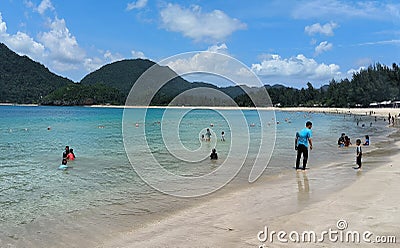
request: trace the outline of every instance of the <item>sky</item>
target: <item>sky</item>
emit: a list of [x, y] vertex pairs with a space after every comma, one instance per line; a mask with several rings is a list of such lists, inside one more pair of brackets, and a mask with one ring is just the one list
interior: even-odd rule
[[[333, 79], [338, 80], [346, 78], [351, 79], [353, 73], [376, 63], [384, 64], [389, 66], [400, 63], [400, 0], [364, 1], [340, 0], [245, 0], [233, 0], [229, 1], [215, 0], [120, 0], [116, 1], [82, 0], [0, 0], [0, 41], [19, 54], [25, 55], [47, 67], [50, 71], [78, 82], [86, 75], [109, 63], [124, 59], [144, 58], [157, 62], [167, 60], [171, 68], [180, 73], [190, 70], [217, 73], [223, 69], [223, 75], [237, 75], [241, 72], [241, 77], [231, 81], [218, 80], [218, 76], [202, 78], [219, 86], [238, 84], [255, 85], [244, 76], [253, 73], [262, 84], [280, 84], [297, 88], [305, 87], [308, 81], [316, 87], [327, 84]], [[220, 60], [212, 54], [222, 54], [243, 64], [246, 72]], [[185, 77], [193, 81], [198, 80], [195, 75]]]

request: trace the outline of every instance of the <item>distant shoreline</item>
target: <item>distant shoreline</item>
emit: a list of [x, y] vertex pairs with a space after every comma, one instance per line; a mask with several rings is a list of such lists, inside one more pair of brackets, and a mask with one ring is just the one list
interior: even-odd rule
[[[399, 119], [400, 112], [400, 108], [346, 108], [324, 107], [261, 107], [257, 108], [253, 107], [235, 107], [213, 106], [136, 106], [114, 105], [84, 105], [76, 107], [104, 108], [118, 108], [141, 109], [145, 108], [154, 109], [159, 108], [182, 109], [205, 109], [228, 110], [266, 110], [298, 112], [326, 113], [337, 114], [344, 114], [365, 115], [380, 116], [387, 117], [389, 114], [397, 116]], [[5, 103], [0, 103], [0, 106], [43, 106], [38, 104], [27, 104]], [[42, 105], [45, 106], [56, 106], [54, 105]]]
[[315, 107], [317, 108], [311, 107], [291, 107], [287, 108], [276, 108], [276, 110], [287, 111], [309, 112], [325, 113], [342, 114], [366, 115], [377, 116], [383, 116], [385, 117], [389, 115], [389, 114], [398, 116], [400, 113], [400, 108], [333, 108]]
[[41, 106], [38, 104], [25, 104], [9, 103], [0, 103], [0, 106]]

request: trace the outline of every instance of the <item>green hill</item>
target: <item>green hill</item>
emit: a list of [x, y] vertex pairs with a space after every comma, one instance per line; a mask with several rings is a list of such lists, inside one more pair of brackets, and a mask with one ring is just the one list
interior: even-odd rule
[[[160, 76], [153, 77], [148, 83], [148, 87], [152, 88], [156, 87], [157, 83], [162, 79], [164, 75], [173, 75], [172, 77], [177, 76], [176, 73], [171, 70], [167, 67], [163, 67], [156, 64], [156, 63], [149, 60], [139, 59], [131, 59], [129, 60], [122, 60], [108, 64], [93, 72], [84, 77], [81, 81], [81, 85], [86, 85], [103, 84], [109, 87], [119, 90], [124, 99], [120, 104], [125, 104], [125, 100], [134, 84], [144, 72], [153, 66], [153, 68]], [[169, 82], [167, 87], [163, 87], [153, 99], [152, 101], [152, 105], [166, 105], [178, 94], [183, 91], [191, 88], [191, 84], [185, 80], [178, 76]], [[135, 96], [135, 100], [139, 100], [140, 98], [144, 98], [147, 91], [143, 91], [140, 96]]]
[[10, 50], [7, 46], [0, 42], [0, 102], [7, 103], [39, 103], [41, 99], [53, 91], [72, 82], [71, 80], [56, 75], [51, 72], [45, 67], [42, 64], [35, 62], [26, 56], [21, 56]]
[[155, 64], [155, 63], [149, 60], [139, 59], [134, 59], [130, 60], [123, 60], [111, 63], [103, 66], [95, 71], [91, 72], [82, 79], [80, 83], [84, 85], [92, 85], [100, 83], [120, 90], [122, 94], [127, 95], [136, 80], [149, 68]]
[[[144, 80], [146, 83], [139, 93], [135, 92], [135, 96], [129, 99], [129, 105], [147, 105], [146, 100], [151, 98], [151, 105], [167, 105], [178, 95], [188, 90], [200, 87], [219, 89], [217, 86], [210, 84], [201, 82], [191, 83], [179, 76], [172, 70], [169, 67], [161, 66], [149, 60], [137, 59], [132, 59], [130, 60], [123, 60], [106, 65], [84, 77], [81, 81], [81, 85], [92, 85], [100, 83], [113, 88], [118, 89], [125, 98], [127, 97], [132, 87], [142, 74], [151, 68], [152, 74]], [[210, 103], [216, 101], [210, 101], [213, 97], [207, 97], [203, 95], [199, 96], [193, 94], [187, 93], [184, 101], [179, 101], [174, 104], [182, 104], [191, 105], [195, 103], [198, 104], [209, 105]], [[155, 95], [151, 96], [150, 92], [160, 85], [163, 85]], [[164, 85], [165, 78], [173, 78]]]

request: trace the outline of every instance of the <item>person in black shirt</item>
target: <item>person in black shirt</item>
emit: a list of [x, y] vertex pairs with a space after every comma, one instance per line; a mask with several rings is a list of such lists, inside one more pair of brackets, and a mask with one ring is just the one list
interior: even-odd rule
[[339, 147], [343, 147], [345, 144], [345, 133], [342, 133], [340, 138], [338, 140], [338, 145]]
[[357, 148], [356, 149], [356, 164], [359, 166], [354, 169], [361, 169], [362, 165], [362, 154], [361, 141], [362, 140], [358, 139], [356, 141]]
[[210, 159], [213, 160], [217, 160], [218, 158], [218, 156], [216, 152], [216, 151], [215, 147], [213, 150], [212, 148], [212, 154], [211, 152]]
[[67, 146], [66, 145], [65, 150], [63, 153], [63, 158], [67, 158], [68, 155], [70, 151], [69, 150], [69, 146]]

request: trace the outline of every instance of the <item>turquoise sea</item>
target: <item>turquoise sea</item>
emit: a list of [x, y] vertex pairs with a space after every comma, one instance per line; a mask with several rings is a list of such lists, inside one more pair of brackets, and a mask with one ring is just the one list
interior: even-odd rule
[[[263, 180], [280, 176], [293, 170], [295, 157], [294, 144], [294, 135], [309, 120], [313, 121], [314, 149], [310, 154], [309, 168], [336, 167], [351, 167], [354, 163], [354, 148], [338, 149], [336, 143], [342, 131], [348, 134], [354, 145], [356, 138], [364, 139], [364, 135], [370, 134], [372, 145], [364, 150], [374, 149], [374, 144], [386, 140], [388, 135], [392, 131], [382, 119], [375, 121], [373, 117], [295, 112], [267, 112], [262, 124], [256, 110], [223, 110], [195, 109], [191, 110], [154, 108], [148, 109], [133, 109], [111, 108], [23, 106], [0, 106], [0, 230], [0, 247], [91, 247], [119, 232], [137, 228], [187, 206], [195, 205], [209, 197], [249, 185], [248, 176], [255, 159], [262, 154], [273, 154], [268, 166], [261, 176]], [[179, 191], [171, 192], [175, 189], [156, 190], [139, 177], [133, 168], [152, 169], [151, 164], [157, 163], [165, 171], [188, 178], [196, 178], [216, 172], [228, 158], [231, 164], [239, 163], [244, 158], [244, 167], [223, 190], [203, 197], [176, 197], [168, 194], [179, 195], [192, 189], [190, 184], [179, 185]], [[72, 168], [65, 171], [58, 170], [66, 144], [75, 150], [76, 160], [68, 163]], [[210, 162], [208, 155], [215, 146], [220, 160]], [[209, 128], [212, 133], [211, 142], [202, 141], [201, 136]], [[161, 171], [151, 170], [146, 176], [158, 181]], [[354, 179], [351, 172], [348, 177], [342, 176], [337, 179], [344, 183]], [[225, 142], [221, 141], [221, 131], [225, 132]], [[209, 189], [204, 185], [203, 194]], [[261, 141], [264, 150], [259, 151]], [[355, 121], [361, 119], [358, 127]], [[123, 130], [123, 117], [126, 122]]]

